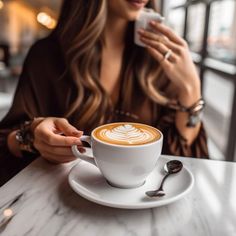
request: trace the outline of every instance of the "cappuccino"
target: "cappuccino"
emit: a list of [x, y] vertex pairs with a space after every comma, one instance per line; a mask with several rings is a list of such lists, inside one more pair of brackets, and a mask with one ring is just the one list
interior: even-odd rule
[[97, 139], [103, 142], [111, 144], [120, 145], [130, 146], [141, 145], [151, 143], [156, 141], [161, 138], [161, 134], [160, 133], [156, 128], [143, 124], [136, 123], [120, 122], [122, 123], [116, 123], [108, 124], [101, 126], [97, 128], [93, 131], [93, 136]]
[[[162, 151], [163, 137], [161, 131], [148, 125], [136, 123], [121, 122], [119, 123], [112, 123], [100, 126], [93, 130], [91, 136], [83, 135], [80, 140], [88, 143], [91, 145], [91, 149], [86, 148], [86, 152], [82, 154], [78, 149], [77, 145], [72, 145], [72, 151], [75, 156], [98, 167], [104, 177], [113, 187], [124, 188], [133, 188], [138, 187], [144, 184], [147, 177], [155, 167]], [[90, 149], [93, 156], [87, 154], [91, 154]]]

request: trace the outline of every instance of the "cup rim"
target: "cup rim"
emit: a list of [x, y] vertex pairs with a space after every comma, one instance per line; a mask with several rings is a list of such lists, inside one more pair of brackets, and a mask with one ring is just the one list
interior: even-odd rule
[[[91, 134], [91, 137], [98, 142], [103, 144], [106, 145], [114, 147], [131, 148], [137, 148], [146, 146], [150, 146], [163, 140], [163, 135], [161, 131], [155, 127], [154, 127], [150, 125], [145, 124], [136, 122], [111, 122], [113, 123], [109, 123], [102, 125], [99, 126], [94, 129]], [[94, 135], [94, 133], [97, 129], [110, 124], [126, 124], [124, 123], [130, 124], [134, 124], [143, 125], [151, 128], [156, 130], [160, 135], [160, 138], [154, 141], [147, 143], [143, 144], [131, 145], [113, 144], [97, 139]]]

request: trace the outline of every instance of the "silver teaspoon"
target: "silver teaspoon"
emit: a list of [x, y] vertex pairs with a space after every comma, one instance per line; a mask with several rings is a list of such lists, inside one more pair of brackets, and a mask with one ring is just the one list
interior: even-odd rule
[[150, 197], [161, 197], [165, 195], [165, 193], [163, 189], [163, 185], [168, 176], [171, 176], [169, 175], [174, 174], [180, 172], [183, 166], [182, 162], [177, 160], [171, 160], [165, 164], [164, 169], [166, 174], [162, 180], [162, 181], [159, 188], [157, 190], [149, 191], [146, 192], [146, 195]]

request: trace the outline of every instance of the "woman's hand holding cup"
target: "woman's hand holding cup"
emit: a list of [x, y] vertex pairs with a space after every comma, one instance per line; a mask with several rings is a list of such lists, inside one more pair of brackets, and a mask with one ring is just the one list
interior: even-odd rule
[[72, 154], [71, 147], [72, 145], [76, 145], [81, 146], [79, 149], [82, 153], [84, 149], [81, 142], [80, 138], [83, 134], [83, 132], [78, 130], [73, 126], [64, 118], [59, 118], [52, 117], [48, 118], [40, 118], [40, 121], [36, 119], [32, 124], [33, 131], [34, 135], [34, 144], [35, 148], [39, 151], [43, 158], [53, 163], [64, 163], [72, 161], [77, 158]]

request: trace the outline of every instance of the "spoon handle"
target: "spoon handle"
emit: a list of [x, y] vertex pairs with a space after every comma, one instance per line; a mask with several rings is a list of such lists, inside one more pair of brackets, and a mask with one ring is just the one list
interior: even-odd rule
[[163, 187], [164, 183], [167, 178], [171, 173], [167, 173], [163, 178], [161, 182], [160, 186], [157, 191], [163, 191]]

